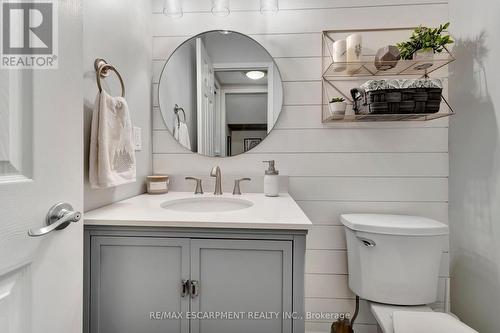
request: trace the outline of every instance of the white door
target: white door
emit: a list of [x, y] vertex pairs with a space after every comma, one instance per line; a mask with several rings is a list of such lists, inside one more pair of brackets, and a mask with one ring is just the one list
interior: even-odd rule
[[71, 203], [76, 211], [83, 209], [83, 155], [82, 36], [81, 3], [77, 0], [64, 1], [58, 0], [59, 44], [59, 70], [0, 70], [0, 105], [3, 109], [0, 128], [9, 130], [9, 135], [0, 135], [0, 147], [4, 147], [0, 164], [0, 333], [73, 333], [82, 331], [83, 229], [82, 222], [71, 223], [64, 229], [51, 232], [44, 236], [32, 237], [27, 234], [29, 229], [36, 230], [46, 226], [45, 217], [50, 207], [59, 202]]
[[226, 156], [226, 117], [225, 112], [222, 112], [223, 109], [222, 92], [220, 88], [221, 85], [216, 81], [215, 86], [215, 106], [214, 111], [216, 120], [214, 125], [215, 127], [215, 140], [214, 144], [215, 148], [215, 156], [227, 157]]
[[214, 117], [215, 91], [215, 76], [213, 64], [206, 50], [201, 38], [196, 38], [196, 45], [197, 71], [197, 117], [198, 115], [197, 131], [198, 153], [205, 155], [214, 156], [215, 150], [215, 121]]

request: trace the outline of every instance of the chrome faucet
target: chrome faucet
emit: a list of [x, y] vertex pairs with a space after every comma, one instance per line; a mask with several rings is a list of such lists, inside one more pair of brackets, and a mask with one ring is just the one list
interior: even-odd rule
[[216, 177], [214, 195], [223, 195], [222, 188], [221, 171], [219, 167], [217, 166], [216, 166], [211, 170], [210, 175], [212, 177]]

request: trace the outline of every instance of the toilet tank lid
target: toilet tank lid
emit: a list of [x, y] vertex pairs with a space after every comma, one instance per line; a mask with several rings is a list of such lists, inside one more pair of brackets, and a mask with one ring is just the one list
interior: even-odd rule
[[343, 214], [341, 217], [341, 222], [348, 228], [357, 231], [394, 235], [417, 236], [432, 236], [445, 235], [449, 234], [449, 229], [447, 225], [437, 221], [428, 218], [415, 216], [401, 215], [373, 214]]

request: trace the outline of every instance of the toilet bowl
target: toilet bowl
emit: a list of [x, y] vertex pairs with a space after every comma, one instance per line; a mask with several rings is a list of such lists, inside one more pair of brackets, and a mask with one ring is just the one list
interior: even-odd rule
[[369, 214], [343, 214], [340, 219], [345, 227], [348, 255], [349, 287], [358, 296], [370, 302], [370, 308], [378, 323], [382, 333], [478, 333], [449, 314], [435, 312], [425, 304], [436, 303], [439, 277], [439, 270], [442, 253], [446, 248], [447, 236], [449, 232], [448, 226], [435, 220], [416, 216]]
[[472, 333], [478, 333], [478, 332], [459, 321], [456, 317], [450, 314], [435, 312], [428, 306], [396, 306], [378, 303], [369, 302], [369, 306], [371, 311], [378, 323], [380, 333]]

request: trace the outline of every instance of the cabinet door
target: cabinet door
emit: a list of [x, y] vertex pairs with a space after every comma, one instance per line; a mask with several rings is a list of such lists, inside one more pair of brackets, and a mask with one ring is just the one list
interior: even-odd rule
[[189, 323], [186, 319], [180, 320], [166, 318], [162, 313], [171, 312], [185, 312], [189, 310], [189, 297], [181, 297], [182, 279], [189, 279], [189, 239], [148, 238], [130, 237], [93, 237], [91, 244], [90, 326], [91, 333], [178, 333], [187, 333], [189, 329]]
[[[206, 316], [218, 313], [238, 313], [242, 312], [246, 319], [201, 319], [191, 320], [191, 333], [288, 333], [292, 331], [292, 325], [291, 320], [283, 320], [283, 313], [290, 313], [292, 309], [292, 243], [287, 241], [227, 240], [191, 240], [191, 280], [199, 282], [199, 295], [191, 299], [191, 312]], [[247, 314], [255, 312], [259, 314], [273, 312], [278, 314], [278, 318], [257, 320], [249, 318]]]

